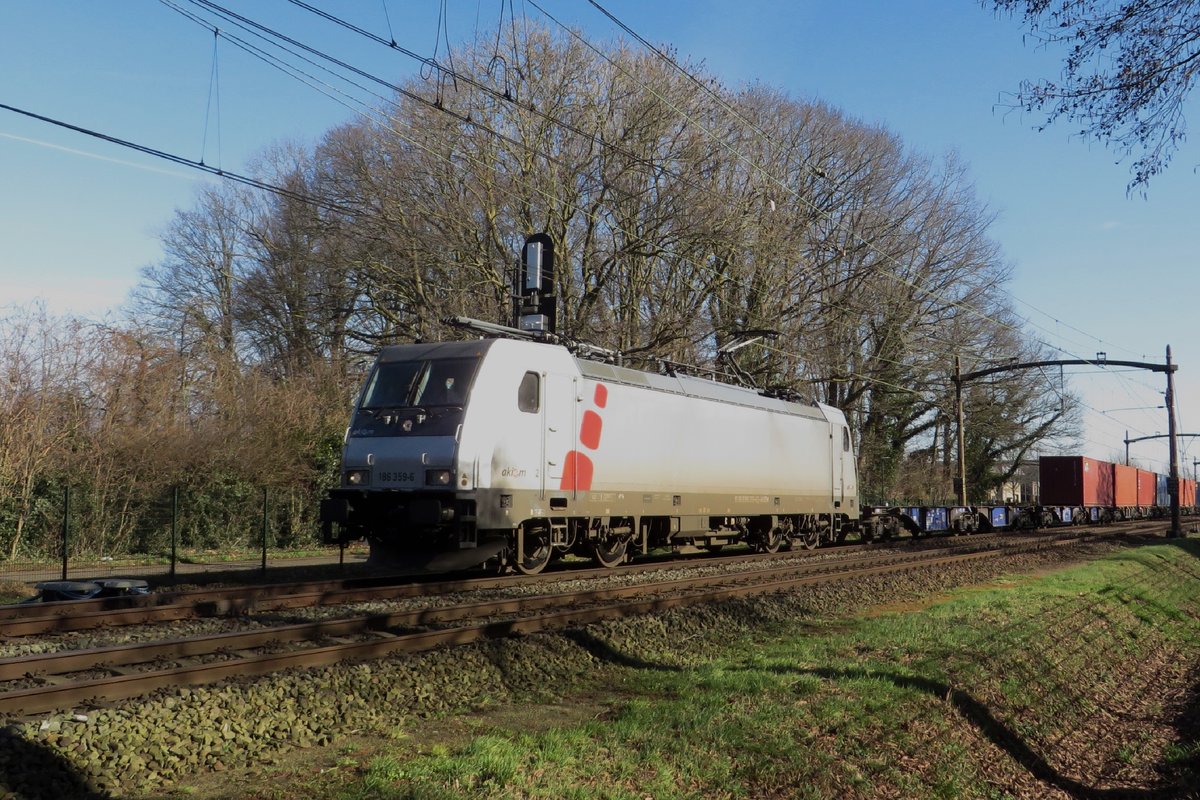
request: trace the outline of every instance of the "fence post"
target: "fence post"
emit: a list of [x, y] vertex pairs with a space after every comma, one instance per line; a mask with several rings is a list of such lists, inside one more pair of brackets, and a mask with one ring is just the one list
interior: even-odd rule
[[262, 544], [261, 567], [262, 572], [265, 576], [267, 569], [268, 526], [268, 491], [267, 487], [263, 487], [262, 512], [262, 529], [261, 536]]
[[64, 487], [62, 530], [62, 542], [61, 557], [62, 561], [61, 570], [61, 579], [65, 582], [68, 578], [69, 542], [70, 486], [69, 485]]
[[170, 549], [170, 559], [169, 574], [170, 580], [173, 584], [176, 579], [178, 534], [179, 490], [178, 485], [173, 487], [172, 500], [172, 515]]

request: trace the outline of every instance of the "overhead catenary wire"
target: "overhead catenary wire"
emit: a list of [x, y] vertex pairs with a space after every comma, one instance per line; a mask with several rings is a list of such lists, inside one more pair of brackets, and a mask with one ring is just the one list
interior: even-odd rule
[[[299, 0], [290, 0], [295, 4], [304, 7], [317, 13], [332, 21], [345, 25], [359, 32], [363, 35], [370, 37], [383, 44], [387, 44], [388, 46], [395, 47], [394, 43], [384, 41], [380, 37], [376, 37], [368, 32], [354, 26], [350, 26], [337, 18], [320, 11], [305, 3], [299, 2]], [[847, 376], [856, 377], [878, 384], [882, 383], [877, 379], [873, 379], [867, 376], [858, 375], [851, 372]], [[482, 86], [482, 84], [474, 83], [478, 86]], [[507, 97], [505, 99], [513, 99]], [[799, 354], [791, 354], [795, 356]], [[893, 385], [893, 388], [898, 388]], [[411, 54], [415, 57], [415, 54]], [[439, 66], [440, 69], [444, 69]], [[1052, 347], [1052, 345], [1046, 345]], [[490, 87], [486, 87], [490, 89]]]
[[219, 31], [214, 28], [213, 33], [213, 46], [212, 63], [208, 96], [205, 109], [204, 133], [201, 148], [200, 162], [205, 164], [210, 116], [214, 107], [214, 96], [215, 94], [217, 167], [221, 167], [220, 114], [220, 104], [218, 58]]
[[232, 171], [210, 166], [201, 162], [84, 127], [0, 102], [0, 109], [129, 149], [248, 186], [319, 207], [329, 211], [351, 215], [358, 214], [357, 210], [330, 200], [301, 193]]
[[799, 355], [797, 354], [792, 354], [795, 355]]
[[202, 161], [203, 161], [203, 160], [202, 159]]

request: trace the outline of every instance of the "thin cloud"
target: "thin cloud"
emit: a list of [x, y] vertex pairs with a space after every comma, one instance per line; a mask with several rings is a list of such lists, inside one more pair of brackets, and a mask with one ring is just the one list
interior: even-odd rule
[[165, 175], [194, 181], [198, 179], [196, 175], [165, 169], [150, 165], [133, 162], [71, 148], [48, 142], [2, 132], [0, 132], [0, 138], [10, 139], [89, 158]]

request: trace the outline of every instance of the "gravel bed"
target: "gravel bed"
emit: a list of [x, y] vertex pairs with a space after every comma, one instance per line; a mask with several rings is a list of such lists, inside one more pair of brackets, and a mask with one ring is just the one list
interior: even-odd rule
[[[719, 560], [706, 559], [692, 566], [664, 565], [664, 569], [637, 573], [628, 573], [617, 570], [606, 576], [562, 581], [551, 584], [527, 583], [500, 588], [431, 596], [372, 601], [265, 612], [251, 612], [234, 617], [203, 618], [123, 626], [116, 628], [39, 634], [26, 637], [16, 637], [0, 642], [0, 659], [162, 640], [166, 638], [197, 637], [224, 633], [253, 631], [281, 625], [331, 620], [371, 614], [381, 614], [449, 607], [463, 604], [555, 593], [587, 592], [603, 588], [640, 585], [665, 580], [679, 580], [725, 574], [731, 575], [763, 569], [763, 562], [723, 563]], [[840, 554], [832, 551], [770, 561], [771, 566], [808, 564], [837, 559]]]
[[[258, 679], [233, 681], [210, 687], [167, 689], [137, 700], [99, 709], [82, 709], [9, 723], [0, 730], [0, 798], [108, 797], [155, 790], [201, 771], [219, 771], [267, 762], [294, 748], [323, 745], [352, 732], [393, 733], [420, 718], [460, 712], [482, 704], [560, 700], [539, 687], [562, 687], [606, 664], [646, 663], [677, 669], [704, 662], [713, 638], [748, 631], [761, 624], [833, 618], [872, 605], [908, 600], [1008, 573], [1030, 570], [1101, 555], [1125, 545], [1108, 538], [1039, 552], [837, 582], [778, 594], [601, 623], [560, 633], [514, 638], [360, 664], [284, 672]], [[513, 587], [513, 592], [542, 591], [533, 587]], [[629, 581], [652, 579], [642, 575], [629, 575]], [[94, 641], [111, 635], [91, 634]], [[449, 595], [438, 602], [457, 602]]]

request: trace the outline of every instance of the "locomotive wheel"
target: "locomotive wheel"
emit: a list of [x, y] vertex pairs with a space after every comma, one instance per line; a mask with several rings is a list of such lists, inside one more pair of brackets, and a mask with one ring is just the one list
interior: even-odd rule
[[624, 563], [627, 554], [628, 540], [624, 538], [611, 536], [597, 539], [592, 548], [593, 559], [598, 566], [609, 568], [614, 568]]
[[799, 540], [804, 548], [810, 550], [814, 549], [818, 546], [820, 538], [820, 529], [816, 527], [810, 527], [801, 531]]
[[517, 572], [527, 575], [535, 575], [541, 572], [550, 561], [552, 549], [550, 542], [550, 532], [547, 527], [539, 526], [530, 528], [524, 531], [524, 552], [520, 553], [513, 561], [513, 565]]
[[785, 538], [783, 529], [780, 527], [772, 527], [763, 537], [758, 548], [763, 552], [771, 554], [777, 553], [781, 548]]

